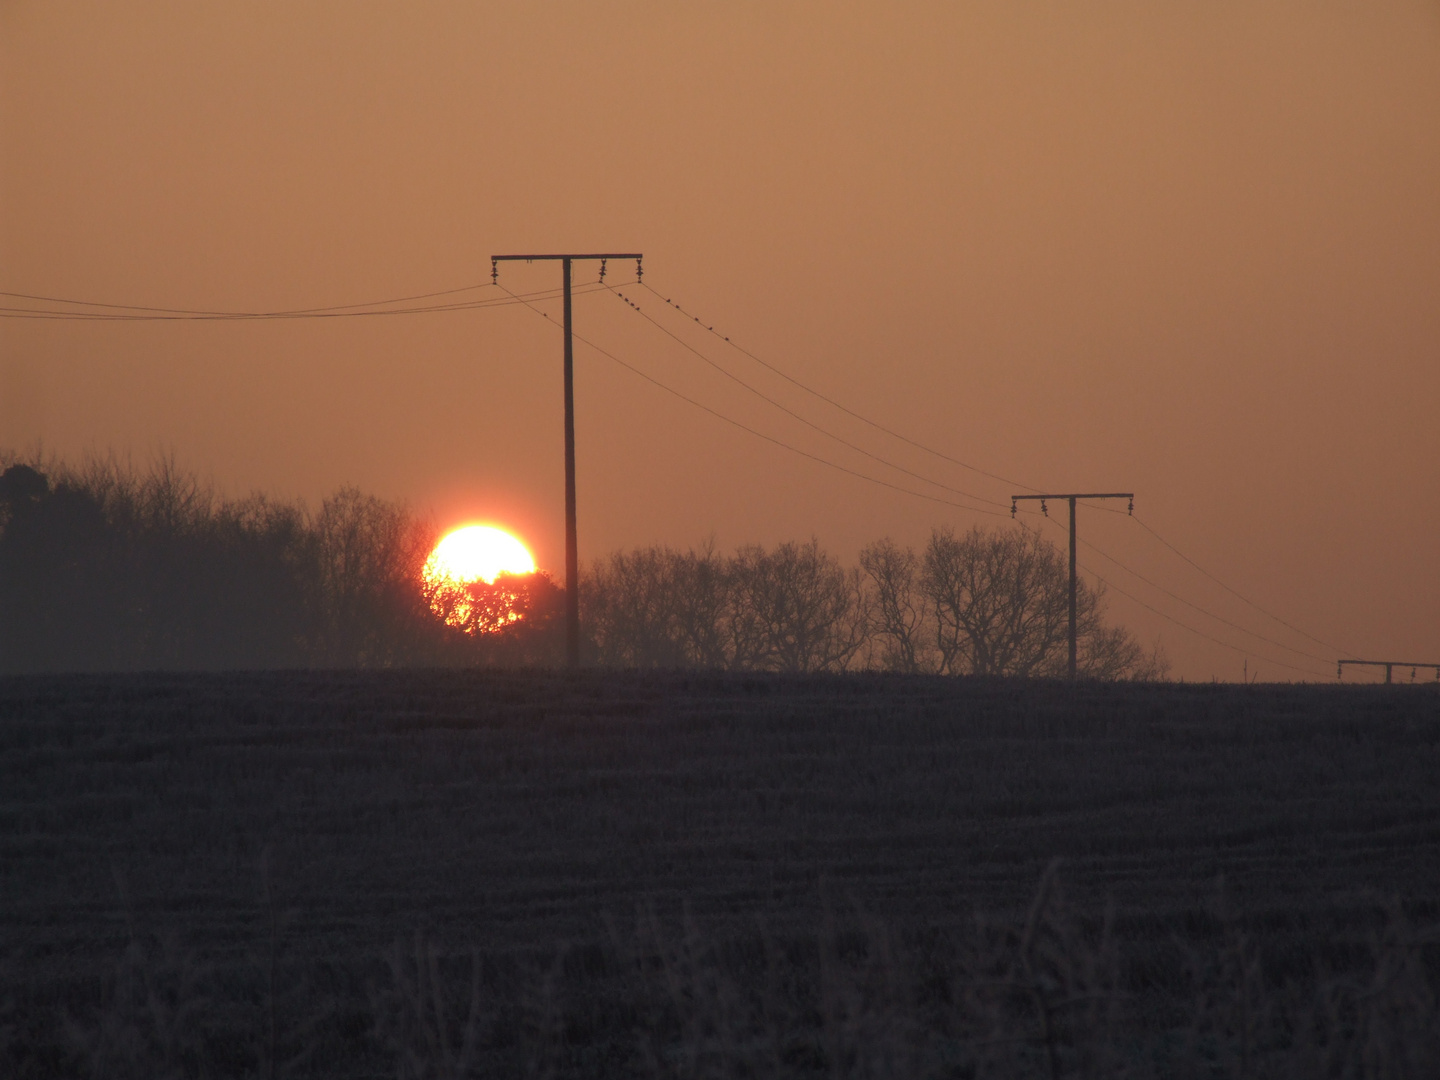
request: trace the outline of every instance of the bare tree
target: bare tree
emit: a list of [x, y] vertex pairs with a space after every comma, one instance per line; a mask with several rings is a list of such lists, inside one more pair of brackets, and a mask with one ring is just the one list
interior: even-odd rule
[[1035, 532], [1024, 528], [992, 533], [977, 527], [959, 538], [948, 527], [934, 531], [924, 554], [923, 588], [936, 613], [936, 642], [941, 658], [940, 671], [949, 674], [1028, 676], [1049, 673], [1046, 666], [1065, 644], [1068, 612], [1067, 571], [1054, 547]]
[[[1165, 653], [1158, 645], [1147, 652], [1125, 628], [1104, 625], [1098, 617], [1085, 632], [1078, 635], [1077, 673], [1086, 678], [1102, 680], [1115, 680], [1154, 681], [1166, 679], [1171, 665]], [[1103, 590], [1097, 590], [1099, 597], [1103, 602]]]
[[846, 570], [813, 539], [808, 544], [783, 543], [770, 552], [755, 544], [740, 549], [731, 564], [733, 663], [735, 667], [788, 672], [843, 670], [866, 643], [868, 616], [858, 570]]
[[935, 671], [938, 662], [937, 650], [926, 640], [927, 618], [924, 595], [919, 588], [920, 562], [912, 549], [900, 546], [888, 537], [862, 548], [859, 562], [869, 580], [872, 599], [869, 606], [872, 638], [877, 647], [879, 665], [887, 670], [910, 673]]
[[726, 560], [715, 551], [713, 539], [707, 539], [699, 548], [674, 556], [670, 582], [673, 593], [674, 626], [686, 664], [704, 669], [722, 669], [730, 666], [733, 660], [729, 647], [728, 625], [732, 616], [732, 597], [731, 582]]
[[940, 672], [947, 674], [1027, 674], [1041, 661], [1064, 627], [1065, 609], [1053, 603], [1054, 588], [1044, 578], [1056, 576], [1057, 568], [1050, 565], [1040, 536], [1023, 531], [991, 534], [977, 527], [959, 538], [949, 527], [935, 530], [924, 553], [923, 589], [936, 614], [936, 645], [940, 655]]
[[[51, 475], [0, 453], [0, 663], [8, 670], [163, 668], [527, 664], [559, 661], [561, 593], [544, 573], [465, 584], [425, 581], [423, 570], [438, 530], [402, 507], [344, 488], [311, 514], [302, 503], [265, 498], [225, 499], [163, 457], [144, 474], [109, 459], [89, 459], [79, 471], [56, 467]], [[814, 672], [874, 664], [900, 672], [1050, 676], [1063, 673], [1067, 577], [1058, 551], [1031, 532], [956, 534], [937, 529], [921, 554], [885, 538], [863, 549], [858, 569], [844, 567], [817, 542], [746, 547], [726, 558], [709, 542], [686, 552], [655, 546], [613, 555], [590, 566], [580, 590], [591, 654], [601, 665]], [[1091, 678], [1163, 677], [1166, 661], [1103, 620], [1103, 591], [1080, 584], [1080, 672]]]
[[424, 603], [419, 586], [421, 564], [429, 549], [429, 533], [401, 507], [346, 487], [324, 502], [314, 524], [319, 570], [318, 579], [319, 639], [312, 648], [316, 663], [349, 666], [383, 666], [405, 658], [404, 631], [413, 625], [408, 617]]
[[597, 662], [606, 667], [690, 667], [719, 669], [729, 667], [733, 659], [729, 631], [732, 615], [729, 567], [710, 542], [685, 553], [659, 546], [615, 553], [592, 564], [581, 582], [582, 624]]
[[[1068, 666], [1068, 569], [1060, 552], [1036, 531], [1022, 528], [992, 533], [977, 527], [959, 538], [948, 528], [935, 530], [924, 554], [920, 587], [933, 609], [935, 640], [943, 673], [1036, 677], [1063, 677]], [[1127, 631], [1105, 624], [1103, 588], [1077, 582], [1077, 618], [1078, 670], [1084, 676], [1097, 679], [1163, 678], [1169, 664], [1158, 649], [1147, 655]]]
[[605, 666], [632, 668], [685, 666], [686, 659], [680, 610], [686, 599], [685, 583], [677, 580], [681, 555], [666, 547], [656, 546], [616, 553], [593, 564], [580, 589], [584, 611], [582, 623], [594, 647], [596, 661]]

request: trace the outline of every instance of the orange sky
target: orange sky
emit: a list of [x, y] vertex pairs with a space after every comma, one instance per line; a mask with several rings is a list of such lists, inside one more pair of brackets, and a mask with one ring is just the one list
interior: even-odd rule
[[[367, 301], [487, 282], [491, 252], [616, 248], [646, 252], [646, 280], [798, 379], [916, 440], [1028, 486], [1132, 490], [1145, 522], [1236, 589], [1327, 643], [1361, 655], [1440, 661], [1440, 428], [1440, 7], [1431, 0], [1137, 3], [408, 3], [81, 4], [0, 0], [0, 290], [166, 307], [265, 310]], [[543, 566], [561, 565], [560, 335], [520, 307], [379, 319], [91, 324], [0, 319], [0, 447], [175, 455], [232, 494], [258, 489], [315, 500], [344, 482], [453, 518], [499, 518], [530, 539]], [[819, 539], [845, 558], [884, 533], [918, 544], [936, 523], [1001, 522], [871, 485], [762, 442], [698, 411], [579, 344], [576, 351], [581, 558], [631, 544]], [[1200, 576], [1127, 518], [1083, 509], [1080, 536], [1185, 600], [1320, 658], [1302, 658], [1210, 619], [1082, 548], [1082, 561], [1146, 602], [1247, 651], [1224, 649], [1115, 594], [1113, 615], [1168, 650], [1185, 678], [1290, 677], [1275, 659], [1331, 676], [1335, 652], [1269, 622]], [[829, 441], [726, 381], [606, 293], [576, 299], [577, 331], [683, 393], [804, 450], [910, 487], [919, 483]], [[796, 411], [906, 468], [1003, 504], [1014, 488], [928, 457], [826, 408], [714, 340], [687, 339]], [[504, 266], [502, 283], [526, 291], [558, 284], [556, 267]], [[641, 291], [642, 308], [664, 322], [664, 305]]]

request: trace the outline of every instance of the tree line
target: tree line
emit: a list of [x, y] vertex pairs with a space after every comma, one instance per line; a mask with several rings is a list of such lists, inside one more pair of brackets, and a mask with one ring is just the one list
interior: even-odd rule
[[[709, 545], [684, 551], [658, 546], [613, 554], [593, 564], [582, 582], [582, 624], [597, 664], [618, 667], [690, 667], [791, 672], [837, 671], [861, 668], [919, 674], [1062, 677], [1068, 664], [1068, 568], [1058, 550], [1035, 531], [1022, 527], [962, 532], [937, 527], [920, 552], [885, 538], [862, 549], [858, 566], [846, 567], [814, 541], [765, 547], [750, 544], [725, 557]], [[1160, 649], [1145, 650], [1126, 629], [1106, 623], [1103, 590], [1081, 580], [1077, 592], [1078, 669], [1083, 678], [1106, 679], [1164, 679], [1169, 664]]]
[[542, 617], [505, 636], [479, 640], [433, 615], [419, 573], [438, 536], [433, 525], [399, 505], [344, 487], [315, 508], [262, 495], [226, 500], [167, 460], [141, 472], [97, 459], [77, 468], [14, 463], [0, 473], [0, 671], [257, 669], [544, 662], [548, 638]]
[[[0, 460], [0, 672], [559, 664], [563, 654], [560, 588], [544, 573], [457, 586], [425, 582], [422, 569], [440, 534], [435, 524], [404, 507], [345, 487], [314, 508], [261, 495], [226, 500], [166, 459], [142, 473], [105, 459], [78, 466]], [[1031, 530], [939, 529], [919, 552], [884, 539], [864, 548], [857, 566], [844, 566], [816, 542], [744, 546], [727, 556], [708, 544], [687, 551], [655, 546], [611, 554], [582, 569], [580, 595], [585, 659], [599, 666], [805, 672], [881, 669], [915, 673], [1049, 677], [1065, 673], [1068, 574], [1058, 550]], [[1105, 620], [1103, 591], [1082, 581], [1079, 594], [1080, 670], [1091, 679], [1160, 678], [1167, 672], [1164, 657]]]

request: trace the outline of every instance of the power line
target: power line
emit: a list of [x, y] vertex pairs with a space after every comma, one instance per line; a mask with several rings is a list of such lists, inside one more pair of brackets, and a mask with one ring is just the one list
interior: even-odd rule
[[[57, 303], [78, 306], [152, 313], [200, 315], [239, 315], [260, 313], [158, 307], [143, 305], [120, 304], [45, 296], [0, 290], [0, 296], [51, 303]], [[305, 309], [294, 309], [265, 313], [275, 315], [312, 313], [366, 307], [377, 307], [462, 293], [491, 287], [491, 283], [483, 283], [428, 293], [363, 303], [327, 306]]]
[[[1280, 667], [1318, 678], [1328, 678], [1329, 676], [1273, 658], [1255, 650], [1242, 648], [1197, 628], [1150, 604], [1110, 581], [1080, 562], [1079, 567], [1093, 578], [1117, 593], [1166, 620], [1198, 636], [1244, 656], [1254, 655]], [[1047, 516], [1046, 520], [1054, 523], [1057, 528], [1064, 529], [1063, 525]]]
[[[1034, 492], [1038, 489], [979, 468], [912, 439], [851, 409], [808, 385], [735, 342], [672, 299], [663, 295], [647, 282], [642, 285], [659, 299], [705, 331], [758, 364], [820, 400], [885, 434], [904, 442], [936, 457], [982, 475]], [[1173, 552], [1207, 577], [1257, 611], [1288, 629], [1323, 647], [1339, 652], [1343, 650], [1308, 633], [1250, 600], [1178, 550], [1138, 516], [1136, 521]], [[1125, 511], [1095, 503], [1086, 503], [1092, 508], [1104, 512], [1124, 515]], [[1244, 631], [1264, 640], [1271, 640], [1261, 635]], [[1300, 652], [1285, 646], [1280, 646], [1292, 652]], [[1307, 653], [1299, 653], [1313, 659], [1317, 659]]]
[[1163, 545], [1195, 569], [1252, 608], [1283, 626], [1317, 644], [1338, 653], [1346, 651], [1304, 631], [1252, 601], [1201, 566], [1182, 552], [1141, 519], [1136, 516], [1135, 521]]
[[[813, 396], [878, 430], [942, 459], [987, 476], [998, 479], [1005, 479], [995, 474], [979, 469], [909, 438], [854, 411], [809, 386], [739, 345], [701, 320], [671, 299], [666, 297], [649, 284], [642, 282], [643, 286], [659, 299], [689, 319], [708, 333], [724, 342], [742, 354]], [[684, 347], [724, 374], [771, 404], [825, 435], [881, 463], [941, 488], [973, 498], [981, 498], [968, 492], [961, 492], [904, 468], [868, 452], [812, 423], [767, 396], [719, 365], [652, 318], [627, 298], [616, 292], [635, 311]], [[1145, 583], [1202, 614], [1247, 635], [1308, 659], [1329, 663], [1327, 659], [1287, 645], [1267, 636], [1247, 629], [1209, 611], [1154, 582], [1085, 541], [1087, 547]], [[1179, 626], [1225, 647], [1244, 654], [1246, 650], [1205, 633], [1142, 601], [1116, 586], [1111, 585], [1115, 590]], [[1295, 632], [1328, 648], [1332, 647], [1284, 621], [1246, 600], [1253, 607]], [[1087, 506], [1101, 511], [1128, 516], [1126, 511], [1105, 506], [1097, 502], [1086, 502]], [[1292, 670], [1314, 675], [1310, 670], [1267, 657], [1267, 661]], [[1144, 527], [1164, 543], [1171, 546], [1142, 521]], [[1014, 481], [1008, 481], [1033, 492], [1038, 490]], [[1235, 591], [1206, 572], [1210, 576], [1229, 591]], [[1243, 600], [1247, 599], [1235, 592]]]
[[[1121, 595], [1180, 627], [1207, 640], [1245, 656], [1256, 655], [1253, 650], [1247, 650], [1222, 640], [1196, 628], [1149, 604], [1111, 582], [1084, 565], [1080, 564], [1087, 574]], [[1318, 678], [1329, 678], [1328, 674], [1325, 675], [1259, 654], [1265, 660], [1280, 667]]]
[[945, 461], [1002, 483], [1032, 491], [1039, 490], [1020, 482], [980, 468], [930, 447], [906, 436], [846, 406], [806, 384], [715, 330], [676, 302], [660, 293], [648, 283], [641, 284], [659, 299], [729, 346], [763, 367], [827, 404], [883, 433]]
[[815, 423], [769, 396], [698, 350], [658, 322], [622, 293], [612, 288], [609, 290], [641, 317], [718, 372], [773, 407], [838, 443], [889, 468], [951, 493], [1002, 508], [1003, 503], [951, 486], [909, 469], [871, 452]]
[[[501, 287], [504, 297], [402, 307], [394, 306], [481, 291], [493, 286], [493, 282], [367, 302], [260, 312], [173, 308], [99, 302], [0, 290], [0, 297], [67, 306], [59, 309], [0, 304], [0, 318], [58, 321], [237, 321], [371, 317], [465, 311], [523, 304], [553, 323], [549, 315], [533, 305], [539, 301], [557, 298], [562, 291], [553, 289], [517, 294]], [[815, 398], [878, 431], [940, 459], [980, 475], [1031, 491], [1039, 490], [943, 453], [845, 406], [735, 342], [644, 282], [642, 286], [671, 308], [736, 351]], [[757, 437], [836, 470], [927, 501], [998, 517], [1001, 513], [921, 492], [865, 474], [756, 430], [671, 388], [582, 337], [584, 344], [669, 393]], [[956, 495], [997, 506], [1004, 504], [945, 484], [874, 454], [792, 411], [699, 351], [616, 291], [640, 315], [700, 359], [763, 400], [829, 438], [889, 468]], [[1311, 634], [1254, 602], [1190, 558], [1137, 516], [1136, 521], [1172, 553], [1257, 612], [1306, 639], [1334, 652], [1345, 651]], [[1309, 659], [1321, 659], [1233, 623], [1171, 592], [1088, 543], [1088, 547], [1153, 588], [1211, 618], [1255, 638]], [[1178, 625], [1235, 650], [1242, 651], [1150, 607]], [[573, 290], [581, 295], [610, 288], [601, 280]], [[1086, 504], [1104, 512], [1125, 513], [1099, 504]]]
[[[100, 311], [73, 311], [0, 305], [0, 318], [22, 318], [57, 321], [129, 322], [184, 321], [246, 321], [343, 318], [398, 315], [427, 314], [441, 312], [478, 310], [512, 305], [520, 301], [508, 298], [481, 299], [403, 308], [375, 306], [462, 292], [474, 286], [425, 296], [378, 301], [371, 305], [351, 304], [325, 308], [299, 309], [266, 312], [206, 311], [185, 309], [143, 308], [131, 305], [95, 305], [117, 309]], [[545, 290], [521, 296], [546, 299], [560, 295], [559, 290]], [[73, 301], [54, 298], [36, 298], [47, 302], [92, 305], [91, 301]], [[574, 290], [580, 293], [598, 291], [602, 286], [597, 283]], [[21, 294], [0, 292], [0, 296], [25, 296]], [[489, 282], [483, 288], [493, 287]]]
[[[427, 314], [442, 312], [479, 310], [512, 305], [517, 301], [499, 298], [492, 300], [482, 300], [404, 308], [294, 312], [227, 313], [185, 315], [179, 314], [128, 314], [109, 312], [73, 312], [20, 308], [0, 308], [0, 318], [25, 318], [54, 321], [127, 322], [230, 321], [250, 321], [345, 318], [402, 315]], [[548, 292], [542, 295], [547, 298], [559, 294]], [[591, 288], [578, 291], [595, 291]]]
[[1330, 658], [1318, 656], [1285, 644], [1277, 640], [1247, 629], [1192, 602], [1187, 600], [1146, 577], [1091, 543], [1082, 539], [1079, 542], [1116, 566], [1148, 585], [1205, 616], [1243, 633], [1300, 656], [1323, 663], [1328, 663]]
[[[575, 338], [625, 369], [685, 402], [739, 429], [798, 455], [844, 473], [893, 490], [929, 501], [990, 516], [1005, 517], [1001, 513], [916, 491], [858, 471], [799, 448], [749, 426], [680, 392], [579, 334], [574, 334]], [[550, 315], [529, 301], [520, 301], [528, 308], [554, 326], [556, 322]]]

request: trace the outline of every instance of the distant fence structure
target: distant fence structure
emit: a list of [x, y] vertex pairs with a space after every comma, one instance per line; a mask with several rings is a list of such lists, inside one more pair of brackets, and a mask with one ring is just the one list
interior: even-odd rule
[[1440, 663], [1421, 663], [1379, 660], [1341, 659], [1337, 663], [1337, 678], [1343, 681], [1344, 669], [1346, 665], [1382, 667], [1385, 669], [1385, 684], [1392, 684], [1393, 680], [1392, 676], [1394, 668], [1410, 667], [1412, 671], [1411, 681], [1414, 682], [1416, 673], [1419, 669], [1433, 669], [1436, 674], [1436, 682], [1440, 682]]

